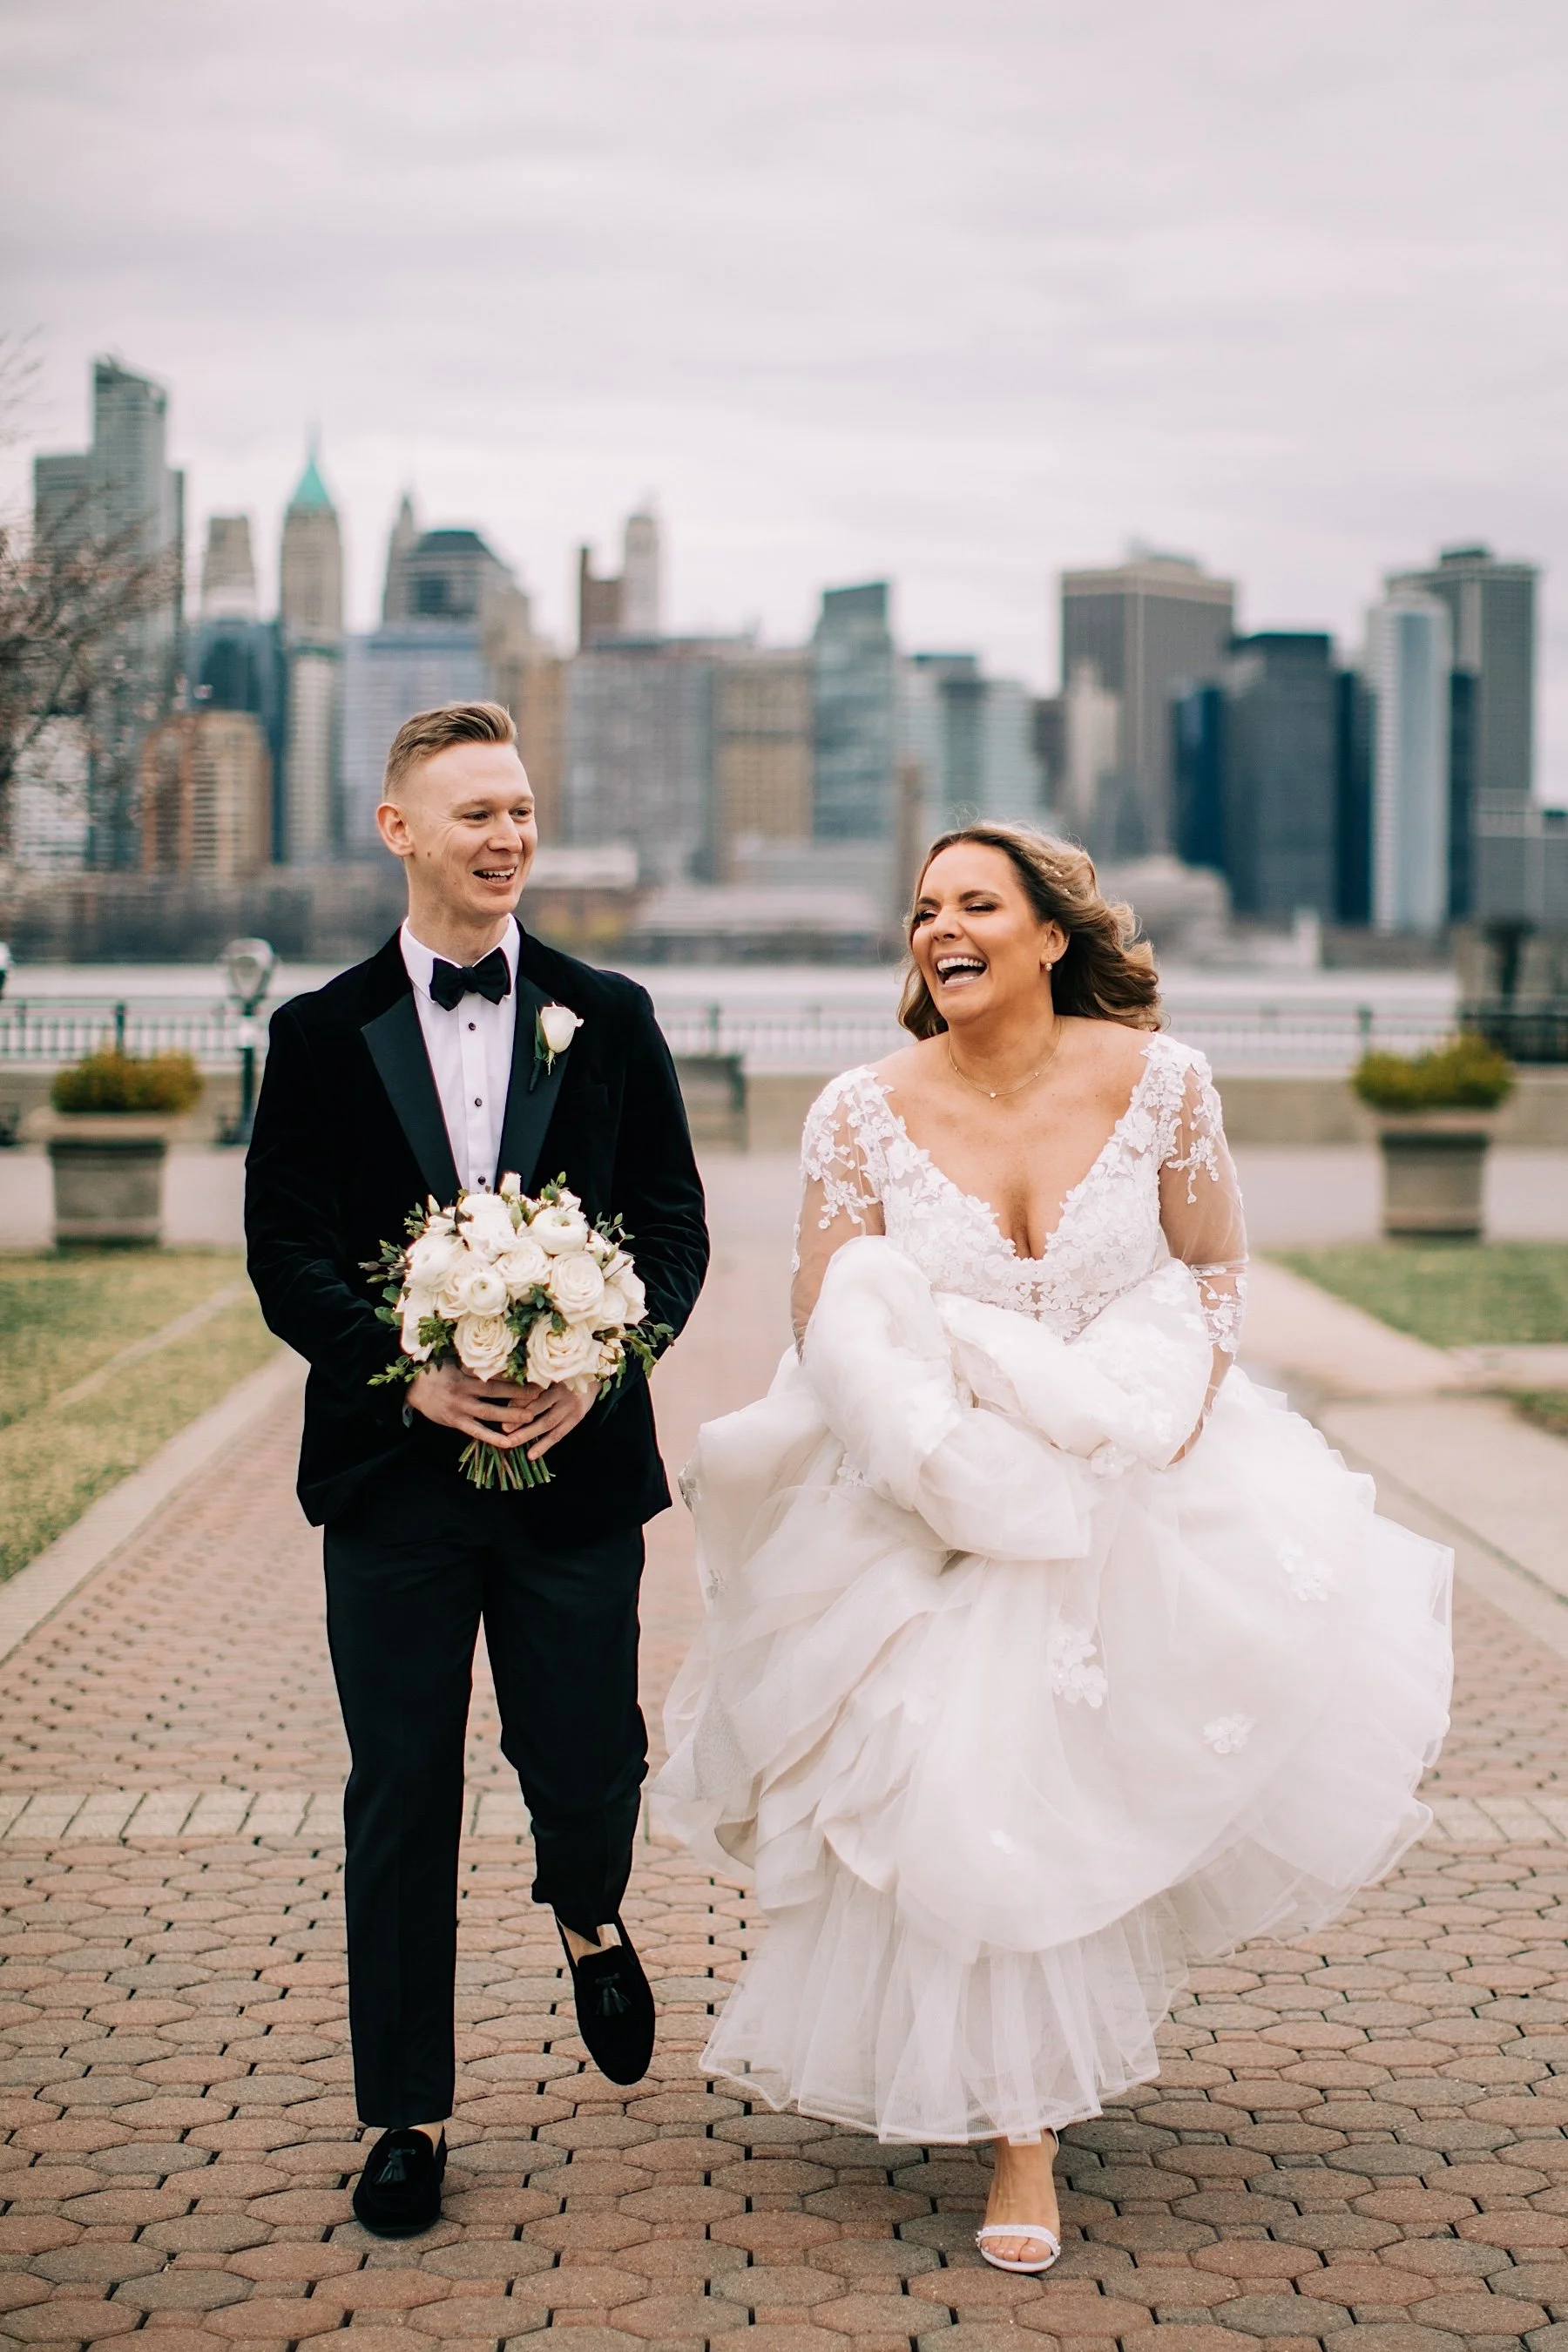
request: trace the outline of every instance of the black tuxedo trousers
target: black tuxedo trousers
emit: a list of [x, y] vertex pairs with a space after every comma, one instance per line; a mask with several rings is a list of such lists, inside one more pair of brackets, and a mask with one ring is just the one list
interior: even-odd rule
[[328, 1636], [353, 1762], [344, 1801], [350, 2006], [357, 2105], [363, 2121], [383, 2126], [435, 2121], [451, 2113], [454, 2086], [453, 1995], [465, 1747], [476, 1636], [481, 1623], [498, 1700], [503, 1753], [519, 1775], [536, 1848], [532, 1896], [588, 1938], [617, 1914], [629, 1875], [647, 1757], [646, 1729], [637, 1702], [637, 1595], [645, 1547], [637, 1526], [568, 1545], [531, 1539], [524, 1496], [468, 1487], [444, 1468], [408, 1465], [365, 1492], [325, 1529]]
[[[503, 1750], [518, 1772], [535, 1834], [535, 1896], [585, 1936], [616, 1916], [629, 1873], [647, 1743], [637, 1699], [637, 1597], [645, 1521], [669, 1503], [646, 1380], [629, 1372], [550, 1454], [552, 1484], [517, 1494], [475, 1490], [458, 1467], [462, 1438], [405, 1413], [402, 1391], [367, 1383], [398, 1351], [397, 1333], [376, 1318], [379, 1284], [364, 1269], [425, 1198], [453, 1199], [457, 1171], [396, 939], [374, 957], [276, 1014], [246, 1178], [250, 1273], [269, 1326], [310, 1362], [299, 1491], [309, 1517], [323, 1526], [330, 1645], [353, 1759], [345, 1801], [350, 2001], [359, 2112], [380, 2126], [437, 2121], [452, 2108], [457, 1867], [472, 1657], [482, 1623], [500, 1704]], [[647, 1291], [650, 1321], [679, 1332], [699, 1294], [708, 1258], [703, 1203], [674, 1067], [642, 989], [552, 951], [524, 932], [520, 942], [516, 1041], [496, 1177], [515, 1169], [527, 1191], [563, 1173], [592, 1219], [619, 1213]], [[575, 1010], [584, 1025], [548, 1074], [534, 1066], [536, 1012], [552, 1000]]]

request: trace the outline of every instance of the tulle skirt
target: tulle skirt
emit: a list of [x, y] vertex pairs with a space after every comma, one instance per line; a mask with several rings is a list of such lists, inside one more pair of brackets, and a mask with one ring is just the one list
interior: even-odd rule
[[715, 2026], [702, 2065], [768, 2104], [917, 2144], [1026, 2137], [1096, 2112], [1105, 2098], [1157, 2074], [1154, 2036], [1192, 1958], [1322, 1925], [1391, 1866], [1430, 1819], [1415, 1790], [1447, 1727], [1450, 1555], [1374, 1514], [1371, 1481], [1350, 1473], [1312, 1427], [1233, 1370], [1194, 1450], [1173, 1469], [1085, 1477], [1084, 1549], [1053, 1561], [956, 1552], [863, 1477], [820, 1420], [797, 1368], [786, 1367], [752, 1433], [767, 1432], [771, 1475], [748, 1486], [699, 1460], [695, 1500], [708, 1517], [710, 1618], [670, 1698], [671, 1760], [655, 1788], [659, 1815], [717, 1868], [751, 1870], [770, 1924]]

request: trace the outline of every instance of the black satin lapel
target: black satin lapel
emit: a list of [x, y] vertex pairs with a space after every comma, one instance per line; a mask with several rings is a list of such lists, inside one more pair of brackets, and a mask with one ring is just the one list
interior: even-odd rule
[[[532, 1192], [539, 1178], [539, 1162], [561, 1087], [567, 1054], [557, 1055], [552, 1071], [541, 1070], [534, 1085], [534, 1055], [538, 1013], [550, 1000], [520, 969], [517, 978], [517, 1004], [511, 1069], [496, 1180], [515, 1171], [525, 1192]], [[552, 1168], [545, 1171], [542, 1181], [549, 1181], [562, 1171]]]
[[458, 1173], [420, 1025], [416, 999], [407, 992], [383, 1013], [364, 1025], [361, 1031], [430, 1194], [444, 1207], [455, 1202], [459, 1189]]

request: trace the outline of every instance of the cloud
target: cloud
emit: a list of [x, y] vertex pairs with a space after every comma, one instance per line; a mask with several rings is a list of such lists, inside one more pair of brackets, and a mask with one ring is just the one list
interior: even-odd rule
[[[52, 443], [80, 438], [87, 359], [105, 348], [167, 380], [194, 510], [248, 507], [270, 545], [312, 421], [349, 523], [356, 614], [370, 617], [395, 496], [412, 481], [429, 517], [478, 522], [521, 569], [563, 631], [574, 550], [652, 489], [667, 514], [677, 619], [801, 634], [824, 581], [894, 577], [906, 640], [968, 645], [1040, 684], [1054, 677], [1053, 572], [1117, 554], [1130, 533], [1194, 551], [1240, 579], [1247, 620], [1324, 622], [1351, 635], [1383, 572], [1473, 537], [1558, 568], [1568, 541], [1561, 460], [1567, 20], [1556, 0], [530, 0], [516, 9], [291, 0], [241, 13], [174, 0], [35, 4], [0, 28], [5, 262], [12, 319], [45, 330]], [[1545, 649], [1551, 779], [1568, 796], [1568, 630], [1554, 625]]]

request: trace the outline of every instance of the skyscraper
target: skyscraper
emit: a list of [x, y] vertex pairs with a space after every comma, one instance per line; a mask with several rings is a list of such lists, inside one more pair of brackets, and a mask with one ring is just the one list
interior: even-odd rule
[[142, 756], [141, 861], [144, 869], [193, 875], [215, 881], [234, 881], [256, 873], [268, 861], [272, 811], [270, 762], [259, 723], [250, 712], [205, 709], [172, 715], [147, 736]]
[[104, 549], [106, 561], [127, 568], [162, 567], [155, 594], [119, 627], [98, 667], [85, 714], [89, 749], [89, 860], [99, 866], [127, 866], [135, 863], [140, 746], [148, 729], [169, 706], [174, 687], [183, 612], [184, 476], [166, 465], [167, 394], [161, 385], [105, 357], [92, 367], [92, 441], [88, 452], [41, 457], [34, 462], [35, 531], [39, 543], [63, 547], [94, 540]]
[[379, 801], [386, 751], [398, 727], [416, 710], [453, 700], [499, 699], [514, 712], [525, 760], [532, 755], [542, 805], [552, 814], [558, 794], [559, 698], [549, 653], [533, 640], [529, 599], [514, 576], [478, 531], [468, 528], [419, 529], [412, 499], [404, 497], [390, 540], [380, 628], [348, 641], [345, 654], [342, 738], [342, 802], [344, 846], [353, 857], [370, 857], [377, 852], [374, 814]]
[[592, 847], [620, 841], [635, 844], [643, 878], [664, 884], [714, 877], [715, 838], [713, 702], [716, 662], [726, 648], [709, 640], [625, 638], [581, 651], [570, 667], [563, 803], [567, 842]]
[[1336, 682], [1331, 638], [1324, 632], [1268, 631], [1236, 640], [1222, 674], [1225, 708], [1222, 753], [1224, 864], [1237, 912], [1265, 918], [1288, 917], [1306, 908], [1329, 920], [1335, 914]]
[[812, 701], [809, 656], [803, 650], [747, 648], [718, 661], [713, 675], [714, 872], [721, 882], [743, 878], [745, 858], [763, 844], [803, 844], [810, 839], [812, 814]]
[[895, 652], [889, 625], [888, 583], [880, 582], [824, 592], [812, 646], [815, 761], [813, 832], [818, 841], [884, 842], [891, 851], [896, 833], [896, 720]]
[[1363, 927], [1372, 921], [1373, 848], [1373, 740], [1376, 701], [1363, 673], [1352, 666], [1340, 669], [1336, 680], [1336, 802], [1335, 806], [1336, 919], [1343, 925]]
[[644, 508], [628, 517], [625, 528], [621, 592], [620, 629], [626, 635], [657, 636], [663, 631], [662, 559], [658, 521], [651, 509]]
[[314, 446], [285, 515], [280, 556], [279, 618], [287, 670], [287, 737], [280, 816], [281, 850], [287, 863], [317, 864], [328, 858], [338, 836], [338, 756], [343, 625], [342, 554], [339, 517], [321, 477]]
[[585, 544], [578, 549], [578, 645], [580, 651], [616, 637], [655, 637], [663, 634], [662, 541], [659, 523], [651, 508], [645, 507], [629, 515], [624, 528], [622, 572], [604, 577], [595, 573], [593, 550]]
[[1450, 696], [1451, 625], [1447, 603], [1408, 587], [1390, 585], [1389, 593], [1369, 616], [1367, 676], [1376, 703], [1373, 756], [1373, 915], [1378, 930], [1436, 931], [1447, 918], [1449, 884]]
[[1468, 721], [1472, 729], [1471, 769], [1474, 793], [1528, 800], [1533, 785], [1536, 567], [1525, 562], [1499, 560], [1482, 544], [1443, 549], [1435, 566], [1392, 575], [1385, 584], [1392, 593], [1408, 589], [1440, 600], [1449, 613], [1453, 668], [1477, 680]]
[[1221, 872], [1226, 871], [1225, 782], [1226, 691], [1217, 682], [1189, 686], [1173, 702], [1173, 848], [1184, 863]]
[[1100, 782], [1098, 807], [1085, 836], [1100, 853], [1129, 856], [1170, 847], [1173, 840], [1171, 707], [1177, 691], [1217, 676], [1233, 632], [1234, 583], [1206, 574], [1194, 559], [1138, 551], [1121, 566], [1064, 573], [1061, 582], [1061, 658], [1064, 687], [1081, 663], [1092, 664], [1099, 686], [1118, 698], [1119, 757], [1116, 771]]
[[255, 621], [259, 614], [258, 585], [252, 553], [249, 519], [247, 514], [210, 516], [201, 578], [199, 615], [203, 621], [230, 619]]
[[1044, 811], [1044, 773], [1035, 742], [1035, 705], [1026, 689], [1016, 681], [985, 677], [974, 654], [916, 653], [901, 667], [901, 752], [919, 761], [924, 772], [921, 794], [921, 830], [928, 835], [952, 824], [988, 818], [1039, 822]]
[[284, 662], [279, 624], [258, 618], [258, 596], [247, 515], [210, 517], [204, 557], [199, 618], [187, 635], [185, 667], [192, 699], [199, 710], [248, 713], [257, 720], [265, 744], [273, 805], [267, 830], [266, 858], [276, 855], [281, 819], [279, 788], [283, 773], [286, 747], [286, 706]]

